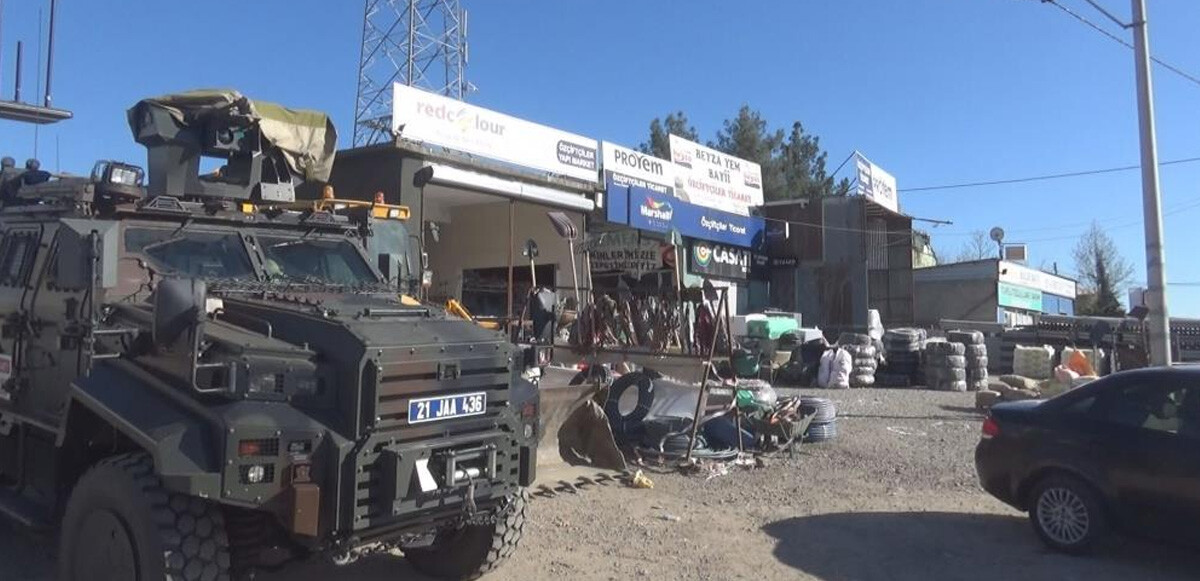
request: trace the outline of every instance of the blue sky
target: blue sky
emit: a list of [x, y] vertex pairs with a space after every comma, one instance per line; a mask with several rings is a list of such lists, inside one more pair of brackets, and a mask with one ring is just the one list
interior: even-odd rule
[[[754, 107], [780, 128], [798, 119], [819, 136], [834, 165], [856, 148], [898, 177], [903, 210], [913, 215], [955, 222], [932, 230], [936, 247], [956, 251], [972, 230], [1003, 226], [1012, 242], [1028, 241], [1033, 264], [1057, 262], [1062, 272], [1071, 273], [1070, 249], [1093, 218], [1107, 228], [1144, 282], [1139, 173], [1131, 172], [986, 188], [904, 193], [904, 188], [1036, 175], [1137, 164], [1138, 146], [1132, 52], [1037, 0], [845, 0], [634, 2], [461, 0], [471, 13], [469, 80], [480, 89], [468, 99], [483, 106], [597, 138], [633, 145], [643, 140], [650, 118], [684, 109], [707, 138], [744, 103]], [[349, 145], [362, 20], [360, 1], [328, 0], [169, 2], [142, 0], [103, 2], [61, 0], [53, 102], [76, 113], [75, 120], [39, 130], [39, 153], [46, 167], [85, 173], [99, 157], [144, 161], [144, 152], [131, 141], [123, 110], [143, 96], [205, 86], [233, 86], [254, 97], [329, 111]], [[1162, 171], [1166, 231], [1168, 279], [1177, 282], [1200, 282], [1200, 262], [1191, 255], [1200, 239], [1200, 165], [1172, 165]], [[1166, 160], [1200, 156], [1200, 87], [1155, 67], [1160, 157]], [[1200, 75], [1200, 1], [1149, 0], [1154, 55]], [[0, 62], [3, 93], [11, 98], [13, 50], [17, 39], [26, 40], [25, 96], [36, 95], [37, 10], [48, 3], [27, 0], [5, 3]], [[33, 153], [33, 128], [0, 121], [0, 149], [22, 160]], [[1200, 317], [1200, 287], [1171, 286], [1172, 315]], [[1059, 1], [1115, 31], [1081, 0]], [[1111, 12], [1128, 15], [1126, 0], [1100, 0]]]

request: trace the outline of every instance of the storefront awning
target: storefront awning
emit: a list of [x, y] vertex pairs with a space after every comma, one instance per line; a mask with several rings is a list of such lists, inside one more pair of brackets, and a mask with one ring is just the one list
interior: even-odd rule
[[414, 177], [419, 187], [430, 185], [458, 188], [568, 210], [582, 212], [592, 212], [595, 208], [594, 201], [580, 194], [511, 179], [494, 176], [437, 163], [426, 163], [424, 168]]

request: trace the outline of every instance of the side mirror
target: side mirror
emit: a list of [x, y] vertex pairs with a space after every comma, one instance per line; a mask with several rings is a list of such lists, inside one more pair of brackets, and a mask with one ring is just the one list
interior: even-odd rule
[[113, 288], [117, 286], [118, 280], [119, 241], [118, 236], [119, 229], [116, 222], [84, 219], [65, 219], [60, 222], [62, 226], [58, 234], [55, 276], [56, 285], [62, 288], [76, 290], [88, 288], [92, 285], [93, 275], [92, 265], [95, 264], [99, 271], [96, 275], [102, 288]]
[[172, 346], [185, 334], [192, 332], [194, 336], [198, 336], [205, 315], [206, 283], [198, 279], [164, 278], [157, 283], [154, 290], [153, 339], [156, 346], [163, 348]]

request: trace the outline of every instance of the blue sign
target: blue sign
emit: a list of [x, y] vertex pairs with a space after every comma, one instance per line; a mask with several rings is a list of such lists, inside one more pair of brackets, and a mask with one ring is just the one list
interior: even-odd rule
[[734, 214], [692, 204], [652, 189], [633, 184], [624, 185], [613, 181], [611, 172], [606, 172], [608, 216], [608, 221], [626, 224], [639, 229], [666, 233], [674, 230], [689, 238], [717, 242], [746, 248], [755, 247], [762, 244], [766, 222], [761, 218]]

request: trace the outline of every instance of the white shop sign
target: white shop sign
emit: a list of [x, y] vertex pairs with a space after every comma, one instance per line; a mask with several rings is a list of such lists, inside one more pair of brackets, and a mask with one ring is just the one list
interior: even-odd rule
[[1043, 292], [1072, 299], [1076, 298], [1076, 283], [1069, 279], [1020, 265], [1014, 262], [1000, 261], [998, 265], [999, 271], [999, 281], [1039, 290]]
[[392, 130], [403, 138], [497, 160], [525, 167], [593, 182], [598, 182], [598, 141], [555, 129], [397, 83], [394, 88]]
[[858, 193], [895, 212], [899, 212], [897, 186], [895, 177], [870, 161], [860, 153], [855, 152], [855, 158], [857, 174]]
[[669, 195], [674, 195], [673, 187], [675, 182], [675, 167], [668, 161], [605, 141], [601, 145], [604, 171], [614, 173], [614, 180], [624, 184], [633, 185]]
[[693, 204], [742, 215], [749, 215], [749, 208], [763, 205], [763, 196], [761, 167], [756, 163], [731, 156], [674, 135], [669, 135], [671, 157], [676, 169], [675, 187], [677, 196]]

